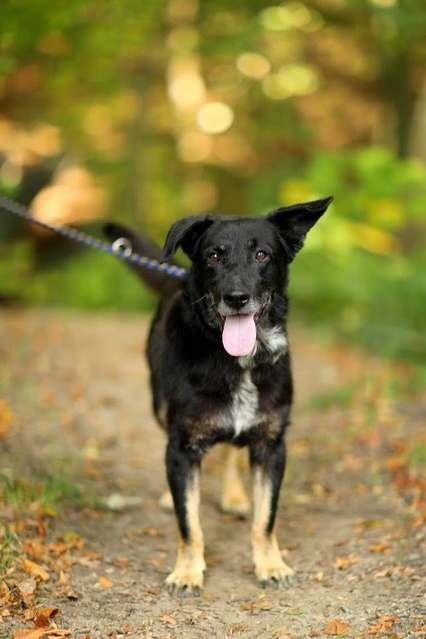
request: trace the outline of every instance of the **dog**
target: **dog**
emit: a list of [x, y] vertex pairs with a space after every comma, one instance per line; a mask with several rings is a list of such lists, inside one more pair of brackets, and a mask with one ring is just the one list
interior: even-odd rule
[[247, 513], [248, 503], [237, 468], [236, 448], [248, 447], [253, 486], [252, 554], [255, 574], [261, 585], [289, 586], [293, 571], [282, 559], [277, 541], [275, 524], [278, 500], [286, 462], [285, 432], [289, 423], [293, 392], [289, 349], [286, 330], [289, 266], [303, 245], [307, 233], [325, 212], [332, 200], [328, 198], [274, 210], [266, 216], [250, 217], [207, 215], [185, 217], [171, 226], [162, 251], [144, 237], [121, 225], [110, 224], [105, 228], [109, 238], [126, 237], [135, 251], [168, 263], [180, 246], [192, 263], [184, 283], [133, 265], [138, 275], [160, 293], [161, 300], [150, 330], [147, 353], [150, 369], [154, 411], [161, 426], [167, 431], [166, 472], [178, 525], [178, 542], [176, 566], [164, 583], [171, 594], [201, 594], [205, 569], [203, 535], [198, 513], [200, 468], [204, 454], [216, 443], [231, 444], [226, 466], [222, 509], [236, 513]]

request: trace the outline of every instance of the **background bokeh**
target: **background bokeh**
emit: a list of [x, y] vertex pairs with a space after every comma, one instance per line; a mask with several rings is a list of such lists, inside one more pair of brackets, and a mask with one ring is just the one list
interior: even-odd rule
[[[294, 317], [308, 325], [394, 357], [424, 361], [426, 346], [424, 319], [426, 303], [426, 8], [422, 0], [296, 0], [274, 4], [259, 0], [74, 0], [62, 4], [41, 0], [2, 0], [0, 28], [0, 191], [30, 206], [38, 218], [57, 224], [71, 224], [100, 236], [106, 218], [128, 223], [161, 243], [171, 222], [185, 215], [214, 211], [229, 214], [261, 214], [282, 205], [333, 195], [335, 200], [293, 266], [291, 288]], [[3, 304], [15, 303], [124, 310], [147, 310], [154, 300], [117, 260], [37, 230], [0, 210], [0, 293]]]

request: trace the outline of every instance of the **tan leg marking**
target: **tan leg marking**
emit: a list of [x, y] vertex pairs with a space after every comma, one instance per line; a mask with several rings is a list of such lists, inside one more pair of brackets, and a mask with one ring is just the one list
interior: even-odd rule
[[269, 479], [265, 476], [261, 469], [257, 468], [254, 473], [254, 490], [253, 494], [254, 508], [252, 536], [253, 562], [257, 579], [264, 585], [270, 584], [278, 587], [289, 585], [291, 577], [294, 573], [292, 569], [286, 565], [281, 556], [274, 529], [269, 536], [266, 531], [270, 515], [271, 501], [271, 487]]
[[226, 513], [237, 515], [247, 515], [250, 511], [250, 503], [248, 498], [240, 475], [239, 468], [240, 451], [233, 446], [225, 445], [225, 455], [223, 479], [223, 487], [221, 503], [221, 510]]
[[158, 503], [160, 507], [160, 508], [166, 512], [173, 512], [174, 510], [173, 499], [170, 491], [165, 491], [161, 496]]
[[173, 594], [198, 594], [203, 586], [203, 573], [206, 567], [204, 559], [204, 546], [203, 535], [199, 519], [199, 474], [198, 470], [194, 470], [189, 481], [186, 499], [187, 515], [187, 519], [189, 534], [188, 540], [184, 540], [179, 534], [178, 541], [177, 557], [174, 570], [170, 573], [165, 582], [167, 589]]

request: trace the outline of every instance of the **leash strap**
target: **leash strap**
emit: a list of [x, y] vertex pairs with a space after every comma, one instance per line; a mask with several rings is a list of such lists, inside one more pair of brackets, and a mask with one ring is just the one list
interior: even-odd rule
[[149, 269], [161, 272], [171, 277], [184, 280], [187, 277], [188, 269], [160, 262], [157, 260], [133, 252], [131, 243], [128, 238], [119, 238], [111, 244], [105, 242], [76, 229], [65, 225], [61, 226], [52, 225], [34, 218], [30, 210], [21, 204], [1, 194], [0, 195], [0, 207], [9, 212], [20, 217], [29, 222], [47, 230], [51, 231], [77, 242], [115, 256], [123, 260], [137, 264]]

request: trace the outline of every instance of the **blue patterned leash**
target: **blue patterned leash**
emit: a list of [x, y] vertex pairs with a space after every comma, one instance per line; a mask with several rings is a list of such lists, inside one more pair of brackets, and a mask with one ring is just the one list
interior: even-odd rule
[[188, 269], [160, 262], [157, 260], [133, 252], [131, 243], [129, 239], [124, 237], [118, 238], [111, 244], [105, 242], [76, 229], [65, 225], [61, 226], [52, 225], [34, 218], [31, 212], [28, 208], [13, 200], [1, 194], [0, 195], [0, 207], [7, 211], [24, 219], [29, 222], [47, 230], [54, 232], [77, 242], [115, 256], [126, 261], [134, 263], [155, 271], [161, 272], [171, 277], [184, 280], [187, 277]]

